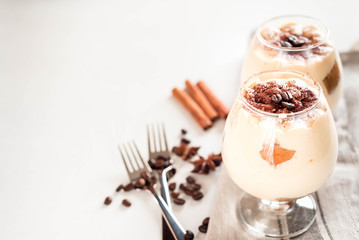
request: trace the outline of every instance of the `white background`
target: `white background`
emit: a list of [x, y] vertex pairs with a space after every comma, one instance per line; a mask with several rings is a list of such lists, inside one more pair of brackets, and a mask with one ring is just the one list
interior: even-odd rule
[[[63, 1], [0, 1], [0, 230], [0, 239], [161, 239], [160, 215], [158, 207], [147, 192], [113, 193], [118, 184], [129, 182], [117, 148], [118, 144], [133, 138], [138, 144], [143, 154], [147, 157], [145, 127], [148, 122], [165, 121], [171, 146], [178, 143], [180, 128], [187, 128], [194, 145], [202, 145], [200, 153], [204, 155], [220, 151], [223, 121], [207, 132], [202, 132], [188, 114], [171, 96], [171, 89], [176, 86], [183, 88], [185, 79], [196, 81], [203, 78], [227, 106], [231, 105], [238, 87], [240, 65], [246, 49], [251, 31], [263, 21], [273, 16], [287, 14], [303, 14], [317, 17], [327, 24], [340, 51], [348, 50], [359, 38], [359, 1], [308, 1], [238, 1], [172, 0], [136, 1], [130, 0], [94, 1], [67, 0]], [[203, 218], [210, 214], [211, 204], [217, 172], [208, 176], [197, 176], [198, 181], [204, 184], [205, 197], [198, 203], [186, 197], [187, 203], [181, 207], [175, 206], [174, 211], [186, 229], [191, 229], [197, 234], [197, 228]], [[175, 180], [179, 183], [190, 171], [192, 166], [177, 159], [176, 164], [179, 172]], [[133, 206], [128, 209], [119, 205], [123, 198], [131, 199]], [[114, 197], [114, 202], [108, 207], [103, 207], [103, 199], [109, 195]]]

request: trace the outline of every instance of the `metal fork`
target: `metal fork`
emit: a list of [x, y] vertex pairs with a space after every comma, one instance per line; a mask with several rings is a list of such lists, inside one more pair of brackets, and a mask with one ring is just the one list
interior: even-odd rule
[[[129, 141], [127, 144], [123, 144], [122, 147], [119, 144], [119, 150], [127, 172], [131, 181], [135, 181], [141, 176], [141, 172], [145, 171], [150, 172], [151, 176], [155, 176], [152, 170], [143, 159], [134, 141], [132, 141], [132, 145]], [[152, 185], [147, 188], [153, 195], [159, 204], [164, 218], [171, 229], [171, 231], [177, 240], [184, 240], [184, 236], [185, 232], [172, 212], [162, 197], [158, 195], [154, 188]]]
[[[148, 150], [150, 159], [156, 159], [159, 157], [163, 157], [170, 160], [168, 161], [172, 162], [170, 153], [168, 149], [168, 145], [165, 130], [163, 123], [161, 124], [157, 124], [147, 125]], [[167, 203], [167, 205], [171, 208], [169, 195], [167, 177], [167, 173], [172, 169], [171, 165], [170, 167], [165, 168], [160, 176], [161, 191], [161, 195]]]
[[[164, 124], [156, 123], [158, 124], [151, 124], [147, 125], [148, 150], [150, 159], [157, 159], [158, 157], [162, 157], [169, 160], [170, 163], [172, 163], [171, 155], [168, 149], [168, 145], [165, 130]], [[171, 165], [170, 167], [165, 168], [160, 175], [160, 187], [161, 195], [166, 202], [171, 210], [171, 203], [169, 195], [168, 185], [167, 178], [167, 173], [173, 169]], [[162, 235], [162, 240], [171, 240], [175, 238], [169, 233], [167, 224], [162, 220], [162, 230], [163, 228]], [[181, 226], [178, 227], [182, 230], [184, 236], [185, 232]]]

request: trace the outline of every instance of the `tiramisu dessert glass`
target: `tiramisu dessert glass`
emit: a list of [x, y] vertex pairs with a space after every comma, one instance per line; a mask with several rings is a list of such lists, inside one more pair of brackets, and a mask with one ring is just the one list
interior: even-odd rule
[[263, 71], [288, 69], [298, 71], [309, 74], [315, 80], [319, 82], [323, 90], [325, 96], [332, 110], [335, 108], [342, 94], [342, 65], [338, 54], [334, 46], [328, 30], [326, 26], [318, 20], [310, 17], [300, 16], [283, 16], [271, 19], [265, 22], [259, 27], [253, 40], [246, 58], [244, 62], [241, 74], [241, 81], [242, 83], [252, 75]]
[[222, 156], [227, 171], [233, 182], [246, 192], [239, 200], [238, 209], [238, 214], [243, 222], [249, 229], [262, 236], [277, 237], [290, 237], [298, 235], [306, 231], [315, 220], [316, 204], [311, 194], [321, 187], [331, 174], [337, 159], [338, 146], [336, 130], [330, 109], [319, 84], [304, 73], [286, 70], [287, 71], [270, 71], [257, 74], [248, 79], [241, 88], [239, 95], [235, 101], [226, 122], [223, 139]]

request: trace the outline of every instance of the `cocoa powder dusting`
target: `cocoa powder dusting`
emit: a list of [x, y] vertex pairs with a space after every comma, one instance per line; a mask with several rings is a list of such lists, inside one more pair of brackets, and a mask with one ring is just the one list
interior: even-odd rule
[[295, 23], [289, 23], [284, 25], [275, 31], [271, 29], [264, 29], [261, 33], [262, 37], [267, 41], [272, 44], [279, 47], [294, 48], [303, 47], [307, 47], [315, 44], [321, 41], [322, 37], [317, 28], [313, 26], [308, 25], [303, 27]]
[[313, 91], [306, 87], [301, 87], [296, 84], [295, 80], [289, 80], [284, 83], [278, 83], [274, 80], [261, 83], [257, 83], [249, 88], [245, 89], [244, 96], [248, 103], [260, 110], [265, 111], [270, 113], [285, 114], [298, 112], [310, 107], [318, 101], [318, 99], [316, 95]]
[[[295, 23], [289, 23], [284, 25], [277, 29], [269, 28], [262, 30], [261, 35], [269, 44], [281, 48], [296, 49], [300, 48], [304, 49], [322, 42], [323, 38], [323, 34], [315, 27], [310, 25], [306, 26], [302, 26]], [[331, 49], [328, 43], [325, 42], [313, 48], [301, 51], [290, 51], [286, 52], [288, 55], [297, 59], [306, 59], [311, 58], [312, 54], [317, 55], [323, 55], [327, 53]], [[276, 53], [276, 50], [267, 49], [267, 47], [264, 47], [272, 54]]]

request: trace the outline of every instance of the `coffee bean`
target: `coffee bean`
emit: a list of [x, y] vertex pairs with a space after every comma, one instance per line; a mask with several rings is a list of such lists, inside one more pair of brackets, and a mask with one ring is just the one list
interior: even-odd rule
[[116, 192], [120, 192], [123, 188], [124, 190], [124, 186], [125, 185], [121, 184], [116, 188]]
[[176, 169], [174, 168], [172, 168], [172, 169], [168, 171], [166, 175], [167, 175], [168, 180], [172, 178], [176, 173]]
[[282, 102], [282, 106], [283, 106], [289, 110], [291, 110], [295, 108], [295, 105], [291, 103], [286, 102]]
[[282, 47], [287, 47], [288, 48], [292, 47], [292, 44], [290, 42], [286, 41], [284, 41], [283, 43], [282, 41], [282, 45], [281, 43]]
[[194, 192], [195, 192], [193, 188], [189, 186], [185, 187], [184, 191], [186, 195], [191, 196], [192, 196]]
[[169, 189], [170, 191], [174, 191], [176, 187], [176, 183], [174, 182], [175, 183], [170, 183], [169, 185]]
[[106, 205], [110, 205], [112, 202], [112, 198], [110, 197], [106, 197], [104, 203]]
[[306, 42], [304, 40], [298, 39], [298, 40], [294, 42], [294, 47], [302, 47]]
[[271, 100], [275, 103], [280, 103], [282, 100], [282, 96], [279, 94], [275, 94], [271, 96]]
[[186, 189], [186, 187], [182, 182], [179, 187], [181, 190], [185, 191]]
[[290, 44], [294, 47], [300, 47], [304, 45], [305, 43], [305, 41], [301, 39], [298, 39], [296, 36], [292, 35], [288, 37], [288, 40]]
[[197, 182], [196, 181], [192, 176], [188, 176], [186, 179], [186, 181], [190, 184]]
[[302, 102], [298, 100], [295, 98], [293, 98], [292, 102], [295, 106], [296, 110], [302, 109], [303, 107], [303, 106]]
[[192, 231], [188, 230], [186, 230], [186, 233], [184, 237], [185, 240], [193, 240], [194, 239], [194, 235]]
[[206, 217], [202, 222], [203, 225], [207, 225], [208, 226], [210, 218], [208, 217]]
[[168, 161], [165, 161], [163, 166], [163, 170], [164, 169], [171, 165], [172, 164]]
[[130, 191], [134, 189], [134, 185], [131, 183], [127, 184], [124, 188], [125, 193], [126, 192]]
[[157, 183], [157, 178], [153, 176], [152, 178], [151, 176], [151, 181], [150, 185], [152, 185], [152, 186]]
[[156, 168], [155, 163], [156, 165], [156, 159], [152, 159], [152, 158], [148, 160], [148, 163], [152, 169], [155, 169]]
[[181, 198], [173, 198], [173, 202], [178, 205], [183, 205], [185, 202], [185, 200]]
[[197, 183], [192, 184], [190, 186], [194, 189], [192, 190], [197, 191], [201, 189], [201, 185]]
[[291, 42], [298, 40], [298, 39], [295, 35], [291, 35], [288, 37], [288, 41]]
[[190, 142], [191, 141], [185, 138], [182, 138], [181, 141], [181, 143], [183, 143], [188, 145]]
[[157, 159], [155, 162], [155, 167], [158, 168], [163, 168], [163, 167], [165, 163], [166, 162], [162, 159]]
[[127, 207], [130, 207], [132, 205], [130, 201], [128, 199], [124, 199], [122, 202], [122, 206], [123, 205]]
[[149, 172], [148, 171], [144, 171], [140, 173], [140, 176], [144, 179], [145, 179], [147, 183], [150, 183], [151, 180], [151, 176]]
[[281, 96], [283, 100], [284, 101], [288, 102], [292, 100], [293, 97], [292, 96], [290, 92], [283, 92], [282, 91]]
[[172, 198], [178, 198], [178, 197], [180, 193], [178, 192], [171, 192], [171, 194], [170, 194]]
[[193, 199], [197, 201], [203, 198], [203, 196], [204, 196], [202, 192], [198, 191], [199, 192], [194, 192], [192, 196]]
[[141, 188], [145, 186], [146, 184], [146, 180], [144, 178], [140, 177], [141, 178], [138, 178], [135, 184], [136, 189], [137, 188]]
[[184, 129], [181, 129], [181, 133], [184, 135], [188, 132]]
[[190, 185], [187, 185], [186, 188], [188, 191], [194, 192], [194, 187]]
[[207, 232], [208, 228], [208, 226], [204, 225], [200, 225], [198, 229], [200, 232], [205, 233]]

